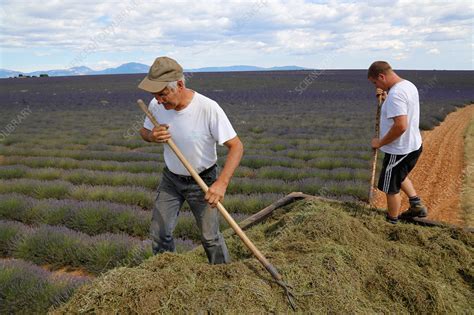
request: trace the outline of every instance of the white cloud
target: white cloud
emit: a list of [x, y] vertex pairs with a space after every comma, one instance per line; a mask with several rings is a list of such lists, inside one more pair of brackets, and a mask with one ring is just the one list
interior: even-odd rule
[[399, 61], [407, 58], [407, 54], [403, 52], [398, 52], [394, 54], [393, 57], [395, 60]]
[[[87, 58], [77, 58], [96, 53], [133, 52], [137, 51], [163, 53], [210, 55], [234, 50], [247, 56], [264, 53], [269, 54], [285, 54], [290, 57], [304, 54], [308, 55], [337, 52], [344, 53], [377, 53], [381, 51], [407, 59], [415, 50], [425, 46], [432, 47], [441, 42], [458, 42], [471, 49], [472, 33], [473, 4], [470, 0], [444, 1], [419, 0], [415, 2], [406, 0], [394, 1], [377, 1], [373, 0], [352, 2], [340, 0], [332, 0], [315, 2], [299, 0], [288, 1], [278, 0], [230, 1], [218, 0], [207, 1], [205, 5], [199, 2], [179, 1], [167, 4], [144, 0], [112, 1], [73, 0], [65, 1], [58, 0], [37, 2], [3, 1], [0, 12], [2, 16], [0, 20], [2, 49], [14, 51], [36, 48], [62, 50], [74, 55], [79, 63]], [[437, 54], [432, 48], [428, 54]]]
[[285, 49], [291, 52], [300, 53], [309, 52], [309, 53], [317, 51], [325, 48], [333, 44], [333, 40], [336, 36], [327, 31], [311, 32], [308, 30], [297, 29], [295, 30], [288, 30], [278, 31], [276, 34], [276, 45]]
[[52, 54], [52, 52], [38, 52], [36, 51], [32, 53], [34, 54], [34, 55], [38, 57], [40, 57], [51, 56]]
[[430, 54], [434, 55], [438, 55], [440, 54], [440, 50], [436, 48], [431, 48], [433, 49], [429, 49], [427, 53]]
[[95, 70], [99, 70], [107, 68], [111, 68], [119, 66], [126, 62], [116, 62], [105, 60], [101, 60], [89, 66], [93, 69]]

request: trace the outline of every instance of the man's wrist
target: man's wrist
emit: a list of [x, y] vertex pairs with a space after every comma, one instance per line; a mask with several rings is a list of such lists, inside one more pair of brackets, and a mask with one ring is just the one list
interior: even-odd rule
[[380, 140], [379, 138], [379, 148], [385, 145], [384, 140], [382, 137]]
[[221, 183], [227, 187], [229, 185], [230, 181], [230, 179], [223, 177], [222, 174], [221, 174], [216, 181], [220, 182]]

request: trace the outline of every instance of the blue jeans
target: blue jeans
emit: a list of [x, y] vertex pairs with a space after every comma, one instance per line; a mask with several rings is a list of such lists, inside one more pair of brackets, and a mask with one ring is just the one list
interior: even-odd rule
[[[163, 171], [161, 183], [158, 188], [158, 193], [156, 198], [152, 216], [151, 229], [152, 246], [154, 255], [155, 254], [167, 251], [175, 252], [175, 247], [173, 233], [177, 222], [177, 218], [184, 201], [187, 201], [195, 218], [196, 222], [201, 234], [201, 241], [210, 264], [220, 264], [230, 262], [230, 258], [225, 241], [219, 230], [218, 210], [215, 208], [211, 208], [204, 198], [204, 193], [195, 181], [190, 177], [179, 176], [171, 172], [165, 167]], [[215, 167], [201, 176], [209, 187], [217, 178], [217, 167]]]

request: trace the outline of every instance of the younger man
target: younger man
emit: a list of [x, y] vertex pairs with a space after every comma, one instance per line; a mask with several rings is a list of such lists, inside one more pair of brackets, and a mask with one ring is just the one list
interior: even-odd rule
[[[420, 114], [418, 90], [414, 84], [398, 76], [386, 61], [376, 61], [368, 68], [368, 79], [377, 87], [377, 95], [382, 93], [385, 99], [381, 111], [380, 123], [381, 137], [372, 139], [371, 146], [375, 149], [379, 149], [385, 153], [382, 169], [378, 183], [378, 188], [386, 194], [388, 207], [387, 220], [391, 223], [397, 223], [399, 216], [403, 218], [420, 217], [426, 217], [429, 211], [423, 204], [408, 176], [410, 172], [414, 167], [422, 151], [422, 140], [419, 128], [419, 118]], [[400, 189], [409, 197], [410, 208], [400, 215], [401, 202]]]

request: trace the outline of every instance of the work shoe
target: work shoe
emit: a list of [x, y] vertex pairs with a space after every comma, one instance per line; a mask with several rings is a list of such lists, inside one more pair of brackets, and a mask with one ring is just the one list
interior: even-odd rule
[[409, 209], [401, 214], [398, 218], [403, 219], [408, 219], [416, 217], [426, 217], [428, 213], [428, 209], [424, 206], [422, 202], [419, 202], [415, 204], [411, 204]]
[[399, 219], [397, 218], [399, 217], [391, 217], [387, 212], [386, 217], [386, 221], [392, 224], [397, 224]]

